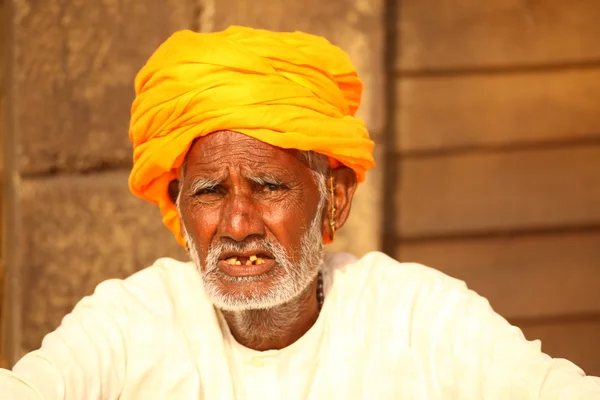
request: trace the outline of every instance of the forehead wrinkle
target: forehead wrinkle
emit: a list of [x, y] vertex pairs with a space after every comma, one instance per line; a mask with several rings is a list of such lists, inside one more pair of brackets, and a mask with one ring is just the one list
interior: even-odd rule
[[226, 181], [230, 175], [238, 173], [244, 179], [258, 183], [273, 182], [271, 181], [280, 182], [283, 180], [290, 180], [296, 177], [296, 170], [283, 167], [276, 163], [266, 163], [252, 159], [246, 162], [236, 163], [224, 162], [217, 166], [213, 165], [202, 167], [202, 164], [195, 164], [186, 175], [191, 183], [188, 186], [192, 192], [217, 185]]
[[217, 164], [227, 163], [228, 167], [233, 166], [238, 162], [252, 165], [253, 168], [263, 164], [271, 164], [275, 163], [291, 156], [296, 159], [302, 161], [298, 150], [281, 148], [267, 144], [261, 141], [239, 133], [228, 131], [220, 131], [203, 138], [192, 147], [190, 154], [193, 159], [195, 164], [202, 166]]
[[[199, 142], [196, 150], [191, 153], [188, 159], [188, 165], [192, 171], [196, 171], [199, 175], [208, 170], [209, 175], [212, 171], [227, 170], [231, 173], [238, 171], [246, 179], [257, 176], [257, 174], [286, 177], [296, 177], [301, 172], [295, 167], [307, 167], [302, 161], [297, 150], [289, 149], [282, 149], [270, 146], [267, 149], [263, 143], [255, 143], [253, 139], [247, 138], [247, 140], [240, 140], [224, 143], [205, 143]], [[297, 163], [291, 162], [292, 158], [301, 165], [292, 166]]]
[[276, 164], [265, 165], [264, 163], [257, 163], [257, 166], [245, 166], [241, 168], [241, 174], [244, 179], [255, 181], [258, 180], [262, 180], [266, 178], [270, 178], [274, 180], [279, 181], [283, 178], [291, 178], [296, 176], [296, 172], [294, 169], [284, 168]]
[[213, 158], [216, 156], [218, 159], [223, 154], [228, 155], [235, 153], [247, 154], [251, 148], [252, 155], [261, 154], [265, 155], [275, 150], [286, 151], [283, 149], [269, 145], [256, 139], [244, 136], [245, 137], [234, 140], [199, 142], [197, 144], [192, 150], [198, 156], [205, 158]]
[[199, 169], [212, 171], [213, 170], [244, 168], [244, 167], [254, 169], [266, 165], [276, 165], [278, 158], [272, 155], [256, 153], [249, 154], [247, 150], [235, 150], [229, 149], [226, 154], [212, 153], [206, 153], [206, 156], [200, 157], [195, 157], [190, 159], [189, 164]]

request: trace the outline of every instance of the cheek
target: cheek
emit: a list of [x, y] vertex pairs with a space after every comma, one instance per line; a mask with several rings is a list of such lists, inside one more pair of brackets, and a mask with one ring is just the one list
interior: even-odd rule
[[297, 249], [300, 245], [303, 234], [307, 231], [310, 226], [316, 210], [316, 204], [313, 211], [310, 202], [292, 201], [287, 201], [276, 204], [272, 204], [268, 206], [263, 206], [261, 210], [264, 222], [268, 229], [275, 237], [288, 251]]
[[206, 249], [217, 231], [218, 222], [220, 217], [220, 210], [216, 207], [208, 207], [196, 204], [188, 204], [183, 207], [181, 212], [184, 224], [188, 233], [199, 247], [199, 250]]

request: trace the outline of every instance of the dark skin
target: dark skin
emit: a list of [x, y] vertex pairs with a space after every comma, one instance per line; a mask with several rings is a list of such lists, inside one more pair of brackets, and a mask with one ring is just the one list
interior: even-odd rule
[[[278, 148], [236, 132], [222, 131], [197, 139], [188, 152], [182, 182], [172, 181], [169, 190], [171, 199], [175, 202], [180, 187], [182, 192], [179, 201], [182, 222], [198, 251], [201, 260], [205, 260], [210, 245], [223, 241], [248, 241], [258, 238], [264, 238], [280, 243], [289, 255], [293, 265], [297, 263], [301, 240], [316, 214], [320, 195], [309, 166], [297, 151]], [[257, 350], [280, 349], [298, 340], [315, 322], [319, 313], [316, 295], [316, 278], [305, 294], [293, 300], [300, 311], [297, 321], [278, 337], [269, 339], [259, 345], [250, 346]], [[345, 166], [333, 170], [335, 194], [336, 229], [340, 229], [348, 218], [352, 199], [357, 186], [355, 173]], [[281, 268], [273, 268], [254, 279], [242, 282], [229, 279], [219, 279], [220, 291], [240, 295], [269, 290], [277, 274], [283, 273]], [[323, 232], [330, 234], [331, 195], [320, 218]], [[250, 344], [236, 331], [232, 312], [223, 312], [234, 337], [242, 344]], [[204, 183], [201, 190], [196, 190], [199, 182]]]

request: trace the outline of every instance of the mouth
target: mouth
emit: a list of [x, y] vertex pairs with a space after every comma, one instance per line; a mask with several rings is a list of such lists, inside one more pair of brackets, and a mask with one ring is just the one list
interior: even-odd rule
[[262, 251], [248, 251], [250, 252], [233, 253], [231, 252], [223, 253], [220, 258], [218, 264], [219, 268], [227, 275], [234, 277], [246, 277], [262, 275], [274, 267], [276, 263], [273, 257], [270, 253]]

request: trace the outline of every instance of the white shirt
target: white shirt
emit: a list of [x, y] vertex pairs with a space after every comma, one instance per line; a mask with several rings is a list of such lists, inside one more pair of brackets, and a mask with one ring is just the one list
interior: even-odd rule
[[325, 302], [317, 322], [303, 337], [285, 349], [260, 352], [246, 348], [235, 341], [220, 314], [211, 305], [204, 292], [200, 276], [193, 265], [165, 258], [125, 280], [109, 280], [99, 285], [93, 295], [83, 299], [57, 330], [44, 338], [41, 349], [27, 355], [10, 371], [0, 369], [0, 399], [92, 400], [99, 399], [339, 399], [600, 399], [600, 378], [588, 377], [575, 365], [565, 360], [553, 359], [541, 352], [539, 341], [527, 342], [519, 329], [510, 325], [493, 311], [486, 300], [466, 288], [464, 283], [422, 265], [399, 263], [381, 253], [373, 252], [358, 260], [346, 254], [328, 255], [324, 268]]

